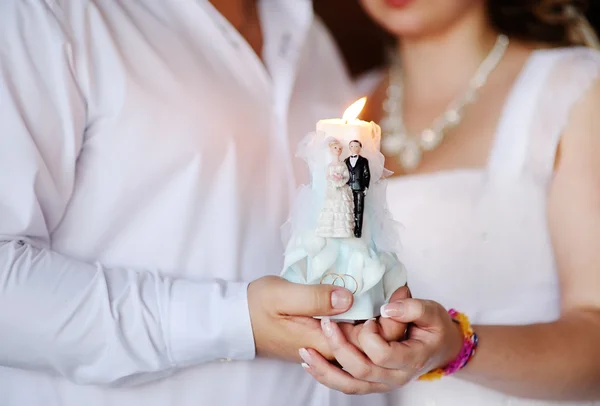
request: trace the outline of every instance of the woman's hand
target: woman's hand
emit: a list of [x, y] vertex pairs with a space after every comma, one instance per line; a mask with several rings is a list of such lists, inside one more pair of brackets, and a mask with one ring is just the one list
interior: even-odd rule
[[447, 365], [458, 355], [462, 346], [463, 338], [458, 325], [452, 320], [445, 309], [437, 302], [415, 299], [405, 299], [387, 304], [382, 309], [383, 322], [392, 320], [398, 323], [412, 323], [405, 341], [388, 342], [383, 338], [386, 329], [374, 320], [368, 320], [360, 331], [357, 338], [358, 346], [351, 345], [338, 325], [326, 319], [322, 319], [322, 328], [332, 353], [343, 370], [331, 364], [316, 351], [312, 349], [301, 349], [300, 354], [306, 364], [305, 368], [313, 377], [326, 386], [348, 394], [363, 394], [377, 392], [385, 392], [404, 385], [427, 371]]

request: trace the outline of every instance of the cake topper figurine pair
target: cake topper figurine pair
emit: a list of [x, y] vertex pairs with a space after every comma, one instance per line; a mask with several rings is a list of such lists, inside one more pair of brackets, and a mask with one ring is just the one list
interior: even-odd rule
[[343, 150], [342, 144], [335, 138], [329, 144], [332, 161], [327, 168], [326, 174], [327, 188], [324, 203], [319, 216], [316, 235], [325, 238], [360, 238], [362, 234], [365, 196], [369, 187], [370, 179], [370, 172], [368, 159], [360, 155], [362, 148], [362, 143], [358, 140], [352, 140], [349, 144], [351, 155], [343, 161], [339, 160]]

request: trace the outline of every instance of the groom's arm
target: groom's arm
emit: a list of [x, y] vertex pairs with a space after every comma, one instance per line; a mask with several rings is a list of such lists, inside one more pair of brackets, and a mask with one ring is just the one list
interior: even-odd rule
[[59, 375], [80, 384], [132, 384], [160, 378], [179, 368], [223, 358], [252, 359], [256, 353], [247, 300], [247, 284], [219, 281], [202, 283], [166, 277], [153, 270], [107, 267], [102, 264], [74, 259], [52, 250], [51, 232], [62, 219], [72, 194], [76, 176], [76, 161], [82, 146], [86, 123], [86, 105], [74, 71], [70, 52], [71, 36], [60, 11], [47, 9], [42, 1], [1, 0], [0, 5], [0, 367], [17, 368]]
[[370, 185], [370, 180], [371, 176], [370, 172], [369, 163], [368, 159], [364, 158], [365, 160], [365, 162], [363, 168], [363, 176], [365, 189], [368, 189]]

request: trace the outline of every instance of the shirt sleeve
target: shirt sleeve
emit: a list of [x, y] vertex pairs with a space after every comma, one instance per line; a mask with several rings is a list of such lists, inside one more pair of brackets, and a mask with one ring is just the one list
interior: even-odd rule
[[370, 174], [369, 161], [365, 158], [363, 169], [363, 173], [365, 185], [365, 189], [366, 187], [368, 189], [370, 185], [370, 179], [371, 175]]
[[166, 277], [151, 271], [108, 268], [99, 263], [85, 263], [52, 251], [50, 235], [63, 216], [72, 193], [76, 172], [76, 161], [81, 150], [86, 126], [86, 102], [78, 83], [72, 56], [72, 42], [59, 10], [42, 1], [1, 0], [0, 12], [0, 365], [61, 375], [77, 383], [105, 385], [132, 385], [164, 377], [176, 369], [221, 359], [245, 360], [254, 358], [255, 348], [247, 302], [247, 283], [216, 281], [204, 283]]

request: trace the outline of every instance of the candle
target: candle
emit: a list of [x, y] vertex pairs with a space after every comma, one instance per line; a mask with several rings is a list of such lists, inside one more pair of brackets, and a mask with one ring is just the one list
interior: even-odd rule
[[[381, 182], [385, 159], [380, 150], [381, 131], [377, 123], [364, 121], [357, 118], [366, 103], [366, 98], [361, 98], [350, 106], [341, 118], [324, 119], [317, 122], [316, 133], [309, 134], [301, 144], [302, 154], [309, 166], [311, 178], [310, 187], [303, 187], [298, 195], [290, 222], [292, 228], [286, 248], [282, 277], [294, 283], [311, 284], [331, 284], [345, 287], [355, 295], [351, 309], [342, 314], [329, 317], [333, 320], [344, 321], [365, 320], [380, 316], [380, 307], [387, 302], [390, 294], [406, 283], [406, 271], [396, 254], [399, 237], [394, 222], [386, 208], [385, 186]], [[333, 138], [344, 145], [340, 157], [338, 148], [330, 144]], [[353, 140], [359, 141], [362, 146], [350, 145]], [[359, 156], [350, 158], [350, 152]]]
[[333, 137], [346, 144], [353, 140], [358, 140], [364, 144], [368, 144], [374, 135], [374, 131], [380, 131], [379, 126], [374, 123], [361, 120], [357, 118], [366, 103], [367, 98], [363, 97], [355, 102], [349, 107], [345, 111], [342, 118], [324, 119], [317, 122], [317, 132], [322, 132], [326, 137]]

